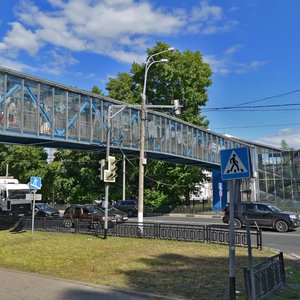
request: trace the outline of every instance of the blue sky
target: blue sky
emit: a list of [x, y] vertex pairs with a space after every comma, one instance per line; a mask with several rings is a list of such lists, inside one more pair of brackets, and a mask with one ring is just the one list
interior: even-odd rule
[[[300, 62], [299, 16], [300, 0], [219, 0], [204, 1], [188, 0], [184, 1], [170, 0], [141, 1], [127, 0], [0, 0], [0, 65], [46, 79], [87, 90], [91, 90], [92, 86], [98, 85], [103, 91], [109, 77], [115, 77], [118, 72], [129, 72], [132, 61], [145, 62], [147, 48], [152, 47], [160, 40], [181, 51], [187, 50], [200, 51], [213, 70], [212, 85], [208, 90], [209, 100], [204, 110], [210, 125], [210, 129], [219, 133], [225, 133], [244, 139], [279, 146], [282, 139], [286, 140], [289, 146], [300, 149], [300, 122], [299, 118], [300, 96], [299, 68]], [[215, 109], [235, 106], [233, 110]]]

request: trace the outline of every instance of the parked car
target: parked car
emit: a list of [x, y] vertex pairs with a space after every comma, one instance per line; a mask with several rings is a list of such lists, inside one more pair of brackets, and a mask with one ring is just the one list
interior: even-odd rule
[[[126, 222], [128, 219], [128, 214], [126, 212], [119, 210], [113, 206], [110, 206], [108, 209], [108, 216], [113, 219], [114, 219], [116, 223]], [[98, 208], [103, 211], [103, 214], [105, 214], [105, 208], [101, 207]]]
[[[295, 213], [291, 212], [284, 211], [272, 204], [267, 203], [247, 202], [242, 202], [240, 208], [240, 213], [235, 207], [234, 218], [234, 226], [238, 229], [247, 224], [248, 220], [251, 226], [256, 226], [270, 228], [274, 229], [279, 232], [286, 232], [294, 229], [300, 225], [300, 216]], [[229, 223], [229, 210], [228, 205], [224, 210], [223, 223]]]
[[[103, 211], [93, 205], [72, 205], [68, 207], [67, 207], [64, 213], [63, 217], [65, 218], [64, 222], [64, 226], [67, 227], [74, 227], [75, 224], [75, 220], [80, 220], [88, 222], [89, 225], [88, 225], [90, 229], [95, 229], [102, 228], [104, 227], [104, 223], [105, 217]], [[114, 222], [111, 217], [108, 220], [108, 226], [112, 226]]]
[[59, 217], [59, 213], [60, 214], [58, 209], [52, 207], [45, 203], [35, 203], [35, 217], [40, 217], [55, 218]]
[[127, 199], [129, 200], [120, 200], [115, 203], [114, 206], [117, 209], [127, 213], [129, 218], [137, 215], [138, 211], [138, 205], [137, 201], [132, 199]]

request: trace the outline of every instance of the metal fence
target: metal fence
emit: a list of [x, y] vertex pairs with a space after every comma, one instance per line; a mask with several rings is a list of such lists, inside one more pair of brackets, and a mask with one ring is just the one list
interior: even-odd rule
[[[207, 238], [209, 243], [225, 244], [229, 244], [229, 226], [227, 225], [221, 225], [217, 224], [219, 225], [208, 225], [206, 226], [207, 234]], [[256, 246], [252, 246], [255, 248], [262, 250], [262, 230], [260, 229], [250, 230], [251, 244]], [[240, 230], [235, 229], [235, 245], [243, 247], [247, 247], [247, 231], [243, 229], [238, 229]]]
[[265, 260], [253, 266], [254, 287], [251, 284], [251, 274], [249, 269], [243, 267], [247, 298], [251, 300], [263, 299], [270, 295], [273, 291], [283, 286], [286, 282], [284, 261], [282, 251], [280, 253]]
[[210, 205], [210, 207], [202, 205], [196, 205], [194, 206], [177, 206], [171, 209], [170, 212], [171, 213], [177, 213], [194, 214], [198, 214], [212, 212], [212, 208]]
[[[227, 225], [198, 225], [176, 224], [160, 223], [156, 222], [139, 224], [135, 222], [124, 222], [115, 224], [109, 227], [107, 234], [108, 236], [141, 238], [157, 239], [181, 241], [210, 243], [223, 244], [228, 244], [229, 240], [229, 231]], [[90, 234], [102, 236], [104, 235], [103, 223], [101, 226], [96, 226], [89, 221], [73, 220], [73, 224], [70, 226], [69, 220], [61, 218], [56, 219], [36, 218], [34, 224], [34, 229], [36, 230]], [[262, 249], [262, 235], [261, 230], [251, 230], [250, 233], [253, 248]], [[235, 238], [236, 246], [247, 247], [247, 232], [244, 230], [235, 230]], [[23, 229], [31, 229], [32, 223], [31, 219], [24, 219], [20, 221]]]

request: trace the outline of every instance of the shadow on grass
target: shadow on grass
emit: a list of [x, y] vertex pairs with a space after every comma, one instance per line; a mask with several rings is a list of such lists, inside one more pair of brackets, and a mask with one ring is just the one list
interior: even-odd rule
[[7, 230], [13, 227], [19, 219], [19, 217], [14, 216], [0, 215], [0, 230]]
[[[208, 257], [200, 256], [196, 258], [183, 255], [171, 254], [166, 254], [148, 259], [141, 259], [139, 262], [146, 266], [143, 270], [136, 270], [127, 272], [128, 280], [128, 285], [132, 290], [156, 293], [172, 297], [182, 297], [187, 299], [212, 300], [229, 299], [229, 263], [228, 258], [212, 257]], [[246, 295], [243, 275], [242, 271], [243, 267], [248, 267], [248, 256], [240, 256], [236, 258], [236, 283], [237, 299], [246, 299]], [[256, 262], [266, 259], [268, 257], [260, 257]]]

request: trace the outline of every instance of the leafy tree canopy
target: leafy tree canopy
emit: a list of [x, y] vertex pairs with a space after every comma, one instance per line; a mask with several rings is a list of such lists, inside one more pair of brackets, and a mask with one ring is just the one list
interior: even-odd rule
[[[203, 62], [202, 54], [198, 51], [192, 52], [190, 49], [183, 52], [176, 50], [173, 52], [168, 52], [155, 56], [154, 59], [157, 60], [164, 58], [168, 58], [168, 63], [154, 63], [148, 70], [146, 95], [147, 97], [147, 104], [162, 105], [172, 105], [174, 100], [178, 99], [183, 106], [181, 118], [186, 121], [196, 125], [206, 127], [209, 123], [201, 113], [201, 107], [205, 105], [208, 98], [207, 93], [207, 89], [212, 83], [210, 77], [212, 73], [209, 65]], [[188, 203], [189, 197], [189, 193], [195, 189], [195, 185], [202, 181], [204, 177], [200, 168], [152, 161], [147, 163], [145, 183], [145, 194], [146, 204], [155, 207], [177, 203], [185, 199]], [[109, 97], [133, 104], [140, 104], [144, 81], [146, 64], [139, 64], [134, 62], [131, 67], [130, 73], [119, 73], [116, 78], [111, 78], [106, 87], [109, 93]], [[153, 48], [147, 49], [148, 57], [154, 54], [168, 49], [170, 47], [166, 43], [158, 42]], [[137, 191], [136, 183], [137, 181], [137, 168], [130, 166], [129, 186], [136, 186], [136, 195]], [[164, 113], [168, 113], [164, 109]]]
[[[178, 99], [183, 107], [181, 119], [200, 126], [207, 126], [209, 122], [204, 120], [206, 117], [201, 115], [201, 106], [205, 106], [208, 98], [207, 89], [212, 83], [210, 77], [212, 73], [210, 66], [203, 62], [203, 57], [199, 51], [194, 52], [187, 50], [182, 53], [178, 50], [171, 52], [166, 52], [155, 57], [155, 61], [165, 57], [170, 61], [167, 63], [155, 63], [149, 69], [147, 79], [147, 88], [146, 92], [148, 104], [163, 105], [172, 105], [174, 100]], [[146, 64], [133, 63], [131, 69], [130, 74], [126, 73], [119, 73], [116, 78], [111, 78], [106, 87], [110, 97], [133, 104], [140, 104], [144, 81], [145, 70]], [[168, 49], [169, 45], [159, 41], [154, 48], [148, 50], [148, 57], [154, 54]]]

